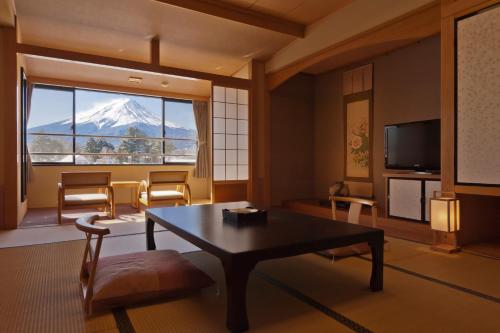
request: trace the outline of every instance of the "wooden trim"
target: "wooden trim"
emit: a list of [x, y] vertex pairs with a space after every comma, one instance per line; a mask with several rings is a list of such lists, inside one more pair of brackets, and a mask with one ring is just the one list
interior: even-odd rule
[[252, 86], [249, 103], [251, 112], [249, 113], [250, 121], [251, 141], [252, 145], [250, 158], [251, 170], [251, 182], [249, 183], [250, 193], [249, 197], [251, 202], [262, 207], [270, 207], [271, 203], [270, 176], [270, 99], [269, 92], [266, 88], [265, 73], [265, 65], [262, 61], [253, 60], [250, 64], [250, 70], [252, 82]]
[[[354, 36], [294, 62], [277, 71], [267, 74], [266, 78], [269, 90], [273, 90], [291, 77], [325, 60], [343, 55], [350, 54], [349, 58], [352, 63], [364, 60], [368, 57], [363, 50], [377, 45], [399, 41], [393, 49], [399, 48], [440, 32], [440, 13], [441, 9], [439, 1], [435, 1], [430, 4], [422, 7]], [[355, 60], [352, 56], [352, 53], [356, 51], [361, 54]], [[339, 63], [337, 67], [329, 69], [332, 70], [348, 64], [349, 63]], [[381, 53], [371, 53], [369, 57], [375, 56]], [[386, 48], [382, 53], [386, 53], [390, 50]]]
[[472, 186], [456, 185], [453, 190], [457, 193], [465, 194], [478, 195], [496, 196], [500, 196], [500, 187], [488, 186]]
[[491, 0], [487, 1], [483, 0], [458, 0], [453, 1], [447, 0], [442, 0], [442, 7], [441, 14], [443, 19], [449, 16], [457, 17], [469, 14], [475, 11], [480, 10], [485, 8], [496, 4], [500, 4], [500, 0]]
[[259, 12], [246, 8], [215, 0], [155, 0], [155, 1], [170, 5], [218, 17], [261, 28], [298, 37], [303, 38], [305, 34], [305, 25], [282, 18], [275, 16]]
[[17, 78], [18, 72], [17, 59], [15, 51], [16, 41], [16, 27], [0, 27], [0, 37], [3, 41], [2, 57], [3, 76], [1, 79], [4, 83], [3, 87], [2, 112], [4, 116], [0, 133], [3, 137], [2, 141], [3, 149], [3, 164], [0, 168], [0, 172], [4, 172], [3, 203], [4, 212], [0, 220], [0, 229], [13, 229], [17, 228], [18, 222], [18, 211], [21, 206], [19, 199], [20, 186], [18, 186], [18, 141], [19, 137], [18, 128], [18, 99]]
[[454, 151], [455, 144], [454, 140], [455, 134], [454, 121], [454, 68], [455, 64], [454, 53], [454, 21], [453, 17], [447, 17], [441, 21], [441, 115], [441, 168], [442, 190], [448, 192], [453, 191], [455, 174], [454, 165], [454, 160], [455, 156]]
[[110, 57], [57, 49], [20, 43], [17, 43], [16, 48], [17, 52], [28, 55], [68, 60], [77, 62], [95, 64], [104, 66], [130, 69], [140, 71], [193, 78], [211, 81], [216, 85], [229, 86], [242, 89], [249, 89], [251, 82], [250, 80], [239, 78], [215, 74], [191, 70], [159, 65]]
[[33, 76], [28, 76], [28, 82], [35, 84], [43, 84], [61, 86], [73, 88], [82, 88], [106, 91], [115, 92], [121, 92], [144, 95], [171, 98], [208, 101], [210, 97], [208, 96], [203, 96], [161, 91], [137, 88], [138, 87], [130, 87], [113, 85], [79, 81]]
[[160, 66], [160, 49], [159, 38], [157, 37], [155, 37], [151, 40], [150, 55], [151, 61], [150, 59], [151, 64]]
[[228, 180], [226, 181], [213, 181], [213, 184], [216, 185], [228, 185], [243, 184], [247, 184], [251, 181], [247, 180]]
[[385, 178], [392, 178], [411, 179], [415, 179], [434, 180], [439, 180], [441, 179], [441, 175], [437, 174], [425, 174], [413, 172], [386, 172], [381, 175]]

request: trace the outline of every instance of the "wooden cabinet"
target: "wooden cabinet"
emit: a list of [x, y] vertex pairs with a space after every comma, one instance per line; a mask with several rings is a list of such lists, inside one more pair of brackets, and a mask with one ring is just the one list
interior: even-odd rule
[[383, 175], [386, 179], [386, 217], [393, 217], [411, 220], [425, 223], [430, 221], [429, 206], [429, 201], [435, 191], [441, 191], [441, 183], [439, 175], [410, 173], [387, 173]]

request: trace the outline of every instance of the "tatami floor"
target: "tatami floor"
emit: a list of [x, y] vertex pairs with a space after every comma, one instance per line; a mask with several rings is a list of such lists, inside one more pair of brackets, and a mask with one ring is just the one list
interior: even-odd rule
[[[314, 254], [270, 261], [259, 264], [252, 275], [248, 286], [248, 313], [252, 332], [497, 332], [500, 326], [500, 261], [463, 252], [451, 256], [430, 251], [429, 246], [388, 237], [389, 243], [385, 253], [384, 291], [375, 294], [369, 290], [370, 256], [345, 258], [334, 262]], [[173, 301], [125, 309], [118, 309], [86, 319], [83, 314], [78, 291], [78, 272], [84, 245], [82, 238], [72, 225], [42, 227], [0, 232], [0, 266], [2, 270], [0, 277], [0, 332], [225, 332], [225, 301], [224, 278], [219, 260], [159, 227], [155, 233], [158, 247], [177, 249], [216, 280], [218, 284], [192, 296]], [[103, 256], [145, 250], [144, 221], [140, 214], [133, 215], [129, 219], [98, 222], [111, 228], [111, 234], [103, 241]]]

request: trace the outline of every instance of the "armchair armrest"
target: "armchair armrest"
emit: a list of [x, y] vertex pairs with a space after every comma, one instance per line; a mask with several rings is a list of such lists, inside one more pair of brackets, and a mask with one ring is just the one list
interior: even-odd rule
[[148, 181], [144, 180], [142, 180], [139, 187], [139, 197], [140, 197], [142, 192], [146, 192], [147, 194], [147, 206], [151, 205], [150, 204], [151, 196], [151, 186]]
[[191, 205], [192, 200], [191, 196], [191, 192], [190, 187], [188, 183], [184, 183], [186, 184], [184, 185], [187, 193], [187, 197], [188, 205]]
[[139, 193], [143, 192], [147, 192], [147, 190], [149, 186], [147, 181], [146, 180], [142, 180], [140, 183], [139, 188]]
[[110, 233], [110, 229], [105, 227], [96, 226], [94, 225], [95, 221], [100, 217], [97, 215], [86, 215], [76, 220], [75, 224], [77, 228], [78, 229], [86, 233], [94, 235], [106, 235]]

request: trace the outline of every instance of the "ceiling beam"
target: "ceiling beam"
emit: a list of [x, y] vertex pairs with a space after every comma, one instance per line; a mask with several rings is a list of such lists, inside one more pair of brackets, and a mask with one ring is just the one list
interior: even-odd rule
[[209, 73], [179, 68], [164, 66], [152, 63], [146, 63], [116, 58], [77, 52], [18, 43], [16, 46], [16, 52], [23, 54], [79, 62], [111, 67], [122, 68], [140, 71], [185, 77], [211, 81], [217, 85], [246, 89], [250, 88], [251, 80]]
[[204, 96], [166, 91], [161, 91], [149, 89], [145, 89], [134, 87], [91, 82], [70, 80], [35, 76], [28, 75], [27, 78], [30, 83], [35, 84], [55, 85], [76, 88], [82, 88], [106, 91], [115, 92], [124, 92], [134, 94], [172, 98], [198, 100], [209, 100], [210, 96]]
[[150, 52], [150, 60], [151, 64], [158, 65], [160, 65], [160, 51], [159, 38], [157, 37], [155, 37], [151, 39]]
[[305, 57], [277, 71], [266, 74], [266, 82], [268, 90], [273, 90], [293, 76], [299, 73], [315, 67], [326, 62], [332, 62], [327, 70], [333, 70], [337, 68], [365, 60], [370, 58], [416, 42], [420, 40], [440, 33], [441, 25], [441, 21], [440, 14], [441, 10], [439, 1], [434, 1], [431, 4], [406, 14], [360, 34]]
[[15, 8], [13, 0], [0, 0], [0, 26], [13, 27], [15, 26]]
[[174, 6], [191, 10], [210, 15], [270, 30], [298, 37], [303, 38], [305, 34], [305, 25], [282, 18], [241, 7], [215, 0], [155, 0], [155, 1]]

